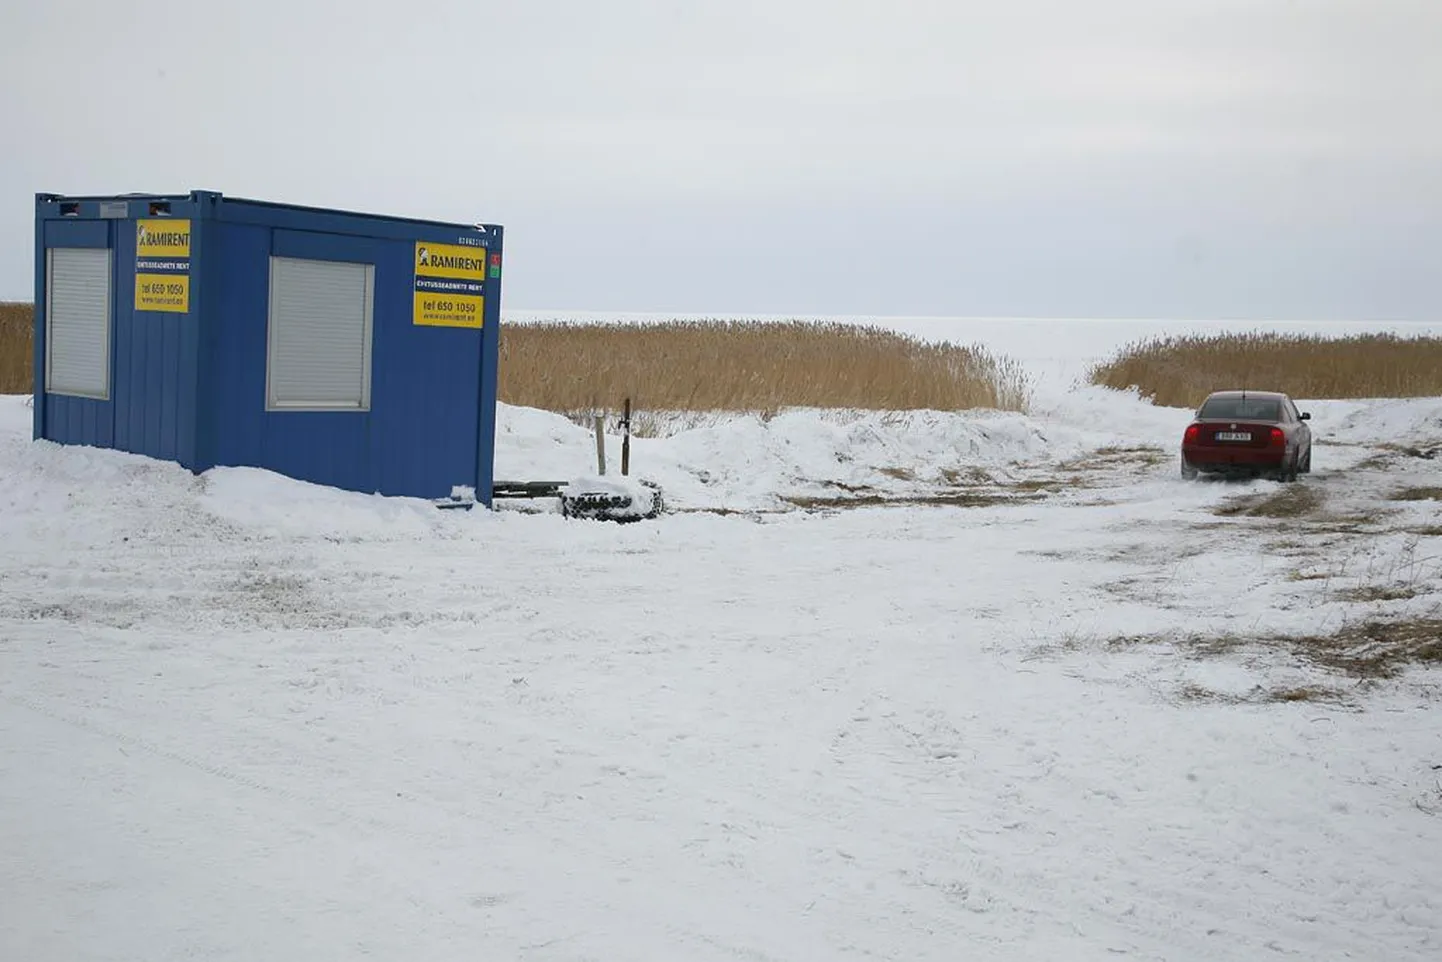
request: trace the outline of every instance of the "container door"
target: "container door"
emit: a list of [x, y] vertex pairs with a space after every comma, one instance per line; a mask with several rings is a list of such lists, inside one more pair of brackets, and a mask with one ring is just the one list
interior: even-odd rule
[[44, 231], [43, 269], [44, 301], [41, 309], [42, 369], [36, 372], [45, 392], [40, 414], [40, 436], [59, 443], [109, 447], [113, 436], [114, 297], [116, 274], [109, 224], [95, 221], [49, 223]]
[[110, 394], [110, 354], [112, 254], [108, 248], [51, 248], [47, 250], [48, 274], [46, 361], [45, 382], [50, 393], [108, 401]]

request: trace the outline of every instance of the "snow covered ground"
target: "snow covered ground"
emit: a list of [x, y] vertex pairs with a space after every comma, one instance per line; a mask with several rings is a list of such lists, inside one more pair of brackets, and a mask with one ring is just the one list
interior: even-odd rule
[[[1442, 946], [1442, 666], [1404, 653], [1442, 614], [1442, 501], [1393, 497], [1442, 484], [1442, 400], [1305, 402], [1320, 440], [1313, 473], [1298, 484], [1181, 482], [1174, 447], [1188, 414], [1072, 383], [1082, 361], [1111, 347], [1066, 330], [1022, 355], [1044, 378], [1032, 414], [785, 413], [767, 422], [740, 416], [633, 442], [633, 474], [662, 483], [671, 512], [631, 526], [565, 520], [544, 502], [468, 512], [320, 489], [254, 470], [220, 469], [203, 476], [121, 454], [31, 443], [25, 399], [0, 397], [0, 958], [22, 960], [732, 960], [1439, 959]], [[595, 471], [591, 434], [550, 413], [502, 409], [498, 476], [565, 481]]]

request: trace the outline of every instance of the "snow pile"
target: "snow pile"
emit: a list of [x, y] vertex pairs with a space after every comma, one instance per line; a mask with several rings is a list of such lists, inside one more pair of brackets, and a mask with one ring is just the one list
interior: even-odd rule
[[[1003, 472], [1018, 465], [1056, 463], [1104, 445], [1126, 441], [1125, 421], [1113, 413], [1095, 425], [1042, 420], [1022, 414], [988, 411], [938, 412], [821, 411], [800, 409], [769, 416], [733, 415], [662, 438], [631, 438], [630, 476], [659, 482], [669, 505], [684, 509], [779, 510], [786, 507], [786, 499], [860, 489], [894, 493], [943, 484], [958, 477]], [[596, 471], [595, 433], [558, 415], [502, 405], [498, 414], [497, 480], [553, 480]], [[607, 478], [619, 476], [620, 437], [607, 430]], [[1177, 414], [1162, 412], [1153, 422], [1170, 425], [1177, 422]]]
[[197, 507], [214, 517], [247, 532], [250, 537], [272, 539], [294, 538], [325, 541], [413, 541], [440, 535], [447, 526], [431, 500], [391, 497], [337, 490], [329, 487], [296, 480], [255, 468], [223, 467], [206, 472]]
[[1411, 446], [1442, 447], [1442, 407], [1432, 399], [1381, 399], [1366, 401], [1302, 401], [1299, 407], [1312, 413], [1314, 430], [1327, 439], [1346, 444], [1370, 444], [1380, 438], [1403, 442]]

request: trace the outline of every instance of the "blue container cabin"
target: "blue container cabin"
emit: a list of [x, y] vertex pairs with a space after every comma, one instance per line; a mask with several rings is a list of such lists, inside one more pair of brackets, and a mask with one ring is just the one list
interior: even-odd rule
[[198, 473], [216, 466], [249, 466], [356, 492], [446, 499], [457, 486], [470, 487], [488, 507], [492, 498], [503, 229], [497, 225], [448, 223], [270, 203], [197, 190], [187, 195], [36, 196], [34, 437], [60, 443], [109, 448], [176, 462]]

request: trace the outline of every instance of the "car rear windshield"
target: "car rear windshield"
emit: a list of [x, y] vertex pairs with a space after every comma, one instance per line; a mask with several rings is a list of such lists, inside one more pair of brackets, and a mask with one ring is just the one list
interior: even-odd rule
[[1281, 421], [1281, 403], [1273, 399], [1260, 399], [1225, 397], [1208, 399], [1199, 412], [1201, 417], [1244, 420]]

